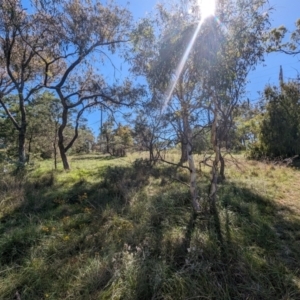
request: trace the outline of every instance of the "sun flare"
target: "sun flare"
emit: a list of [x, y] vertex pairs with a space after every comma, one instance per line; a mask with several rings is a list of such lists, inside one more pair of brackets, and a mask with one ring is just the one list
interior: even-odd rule
[[215, 14], [216, 4], [216, 0], [198, 0], [201, 11], [201, 15], [202, 19], [205, 19], [209, 17], [209, 16], [213, 16]]
[[197, 37], [203, 24], [205, 23], [206, 18], [210, 17], [215, 15], [216, 3], [217, 0], [198, 0], [198, 3], [200, 8], [201, 16], [201, 20], [199, 20], [198, 25], [189, 43], [188, 44], [183, 56], [180, 62], [175, 71], [175, 77], [174, 79], [169, 86], [166, 92], [166, 97], [161, 112], [163, 113], [167, 107], [172, 96], [177, 83], [179, 78], [186, 63], [190, 53], [193, 47]]

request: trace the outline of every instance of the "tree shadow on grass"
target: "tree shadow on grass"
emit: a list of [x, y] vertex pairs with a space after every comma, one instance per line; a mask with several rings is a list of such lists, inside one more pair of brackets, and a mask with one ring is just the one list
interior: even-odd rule
[[[182, 191], [166, 191], [165, 200], [163, 195], [157, 196], [153, 203], [147, 228], [151, 228], [155, 233], [155, 238], [142, 249], [146, 255], [141, 257], [137, 255], [134, 261], [136, 273], [128, 275], [128, 280], [134, 278], [136, 284], [123, 291], [125, 297], [130, 294], [132, 299], [152, 299], [163, 299], [167, 296], [171, 299], [189, 299], [193, 297], [213, 299], [300, 299], [300, 263], [300, 251], [299, 242], [300, 222], [289, 217], [293, 212], [287, 207], [281, 206], [257, 194], [245, 187], [238, 187], [232, 184], [225, 184], [220, 191], [220, 199], [215, 209], [215, 214], [210, 216], [200, 215], [195, 220], [189, 207], [188, 194]], [[185, 200], [176, 202], [180, 198]]]
[[[7, 212], [1, 219], [0, 257], [1, 261], [0, 297], [11, 300], [18, 289], [22, 300], [50, 298], [55, 299], [110, 299], [117, 294], [123, 299], [188, 299], [192, 298], [227, 299], [300, 299], [299, 281], [300, 241], [300, 225], [290, 208], [278, 205], [246, 188], [227, 183], [222, 186], [219, 192], [220, 197], [213, 216], [203, 214], [195, 218], [190, 207], [189, 192], [186, 187], [170, 180], [170, 170], [149, 167], [139, 160], [131, 167], [116, 167], [99, 170], [99, 181], [91, 183], [81, 178], [67, 187], [55, 181], [52, 173], [44, 174], [44, 179], [27, 183], [24, 201], [13, 210]], [[151, 176], [156, 179], [162, 178], [163, 184], [156, 186], [156, 190], [151, 189]]]
[[290, 208], [278, 204], [257, 194], [245, 187], [237, 186], [233, 184], [225, 184], [220, 192], [221, 192], [217, 222], [213, 222], [218, 230], [218, 221], [221, 225], [222, 241], [217, 234], [217, 239], [222, 246], [221, 256], [225, 267], [221, 272], [230, 287], [229, 294], [232, 298], [239, 297], [243, 299], [300, 299], [300, 262], [300, 234], [300, 221], [292, 218], [293, 212]]
[[[114, 254], [122, 249], [125, 240], [131, 234], [132, 224], [124, 215], [124, 211], [132, 193], [142, 189], [147, 184], [150, 174], [147, 169], [136, 165], [132, 168], [122, 167], [109, 168], [101, 171], [102, 175], [98, 182], [91, 183], [81, 178], [66, 186], [56, 180], [54, 171], [45, 172], [38, 178], [27, 181], [24, 185], [23, 199], [2, 214], [0, 222], [0, 271], [4, 276], [0, 283], [0, 298], [7, 299], [12, 299], [17, 290], [23, 299], [44, 299], [50, 293], [55, 300], [65, 298], [70, 291], [70, 286], [73, 281], [75, 286], [73, 292], [75, 299], [87, 299], [86, 285], [93, 289], [99, 289], [106, 285], [111, 277], [111, 261]], [[88, 272], [90, 280], [85, 277], [75, 281], [84, 265], [84, 260], [95, 260], [97, 267], [91, 266]], [[99, 282], [95, 282], [95, 272], [98, 276]], [[108, 262], [103, 264], [102, 260], [107, 257]], [[76, 262], [81, 262], [81, 264], [76, 266]]]

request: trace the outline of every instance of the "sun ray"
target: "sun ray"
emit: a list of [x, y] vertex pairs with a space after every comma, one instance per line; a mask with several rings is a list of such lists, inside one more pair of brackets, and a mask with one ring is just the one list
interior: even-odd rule
[[171, 98], [179, 78], [185, 65], [191, 51], [194, 45], [195, 41], [204, 22], [208, 17], [213, 16], [214, 16], [216, 5], [215, 0], [198, 0], [201, 11], [201, 18], [195, 31], [190, 42], [189, 43], [185, 52], [175, 72], [175, 77], [173, 81], [170, 85], [166, 93], [166, 98], [164, 102], [164, 104], [162, 108], [162, 113], [164, 112]]

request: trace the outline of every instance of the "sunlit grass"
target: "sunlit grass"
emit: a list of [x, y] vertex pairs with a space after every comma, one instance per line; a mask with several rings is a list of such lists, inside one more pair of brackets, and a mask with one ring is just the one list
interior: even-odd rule
[[[218, 217], [202, 214], [191, 228], [191, 211], [188, 188], [177, 180], [188, 182], [187, 170], [181, 170], [174, 174], [174, 170], [168, 165], [159, 164], [152, 169], [140, 159], [149, 157], [146, 152], [128, 154], [126, 158], [111, 158], [93, 154], [85, 156], [75, 156], [70, 158], [71, 170], [65, 173], [61, 169], [54, 171], [52, 161], [39, 162], [22, 178], [16, 178], [6, 174], [0, 180], [0, 299], [13, 299], [17, 291], [23, 299], [172, 299], [240, 299], [298, 299], [300, 295], [300, 172], [296, 169], [253, 161], [247, 161], [242, 155], [226, 156], [226, 181], [219, 187], [218, 200]], [[203, 197], [207, 194], [210, 168], [202, 166], [198, 179], [200, 192]], [[167, 160], [177, 163], [180, 157], [176, 149], [165, 153]], [[195, 157], [197, 167], [202, 159], [200, 155]]]

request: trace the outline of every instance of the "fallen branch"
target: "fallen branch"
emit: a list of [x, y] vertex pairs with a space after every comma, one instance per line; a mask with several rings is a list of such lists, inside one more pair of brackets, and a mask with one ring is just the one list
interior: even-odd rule
[[176, 181], [188, 187], [189, 189], [190, 187], [190, 185], [182, 181], [177, 178], [170, 176], [171, 179]]
[[282, 165], [291, 166], [289, 165], [293, 164], [294, 160], [299, 157], [299, 155], [295, 155], [295, 156], [289, 158], [281, 159], [276, 159], [273, 163], [273, 165]]
[[166, 160], [161, 157], [160, 153], [159, 152], [158, 160], [162, 161], [163, 162], [177, 167], [178, 169], [179, 167], [189, 170], [191, 173], [191, 169], [187, 166], [185, 166], [179, 163], [173, 163]]

